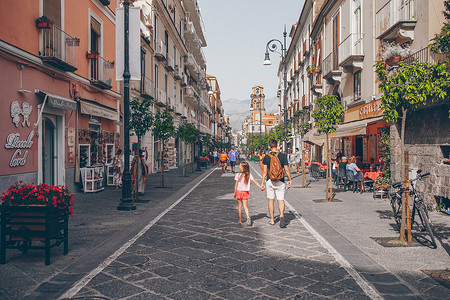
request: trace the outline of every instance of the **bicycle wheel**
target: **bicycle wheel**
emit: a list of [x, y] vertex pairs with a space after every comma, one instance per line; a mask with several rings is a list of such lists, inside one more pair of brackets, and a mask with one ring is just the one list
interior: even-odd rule
[[393, 211], [394, 221], [395, 219], [398, 229], [399, 230], [400, 230], [401, 220], [401, 198], [400, 198], [395, 194], [391, 196], [391, 201], [390, 199], [392, 209]]
[[421, 220], [422, 224], [422, 227], [426, 227], [423, 229], [426, 229], [430, 237], [430, 241], [432, 244], [433, 248], [437, 248], [437, 246], [434, 235], [432, 230], [428, 213], [423, 204], [418, 204], [417, 211]]

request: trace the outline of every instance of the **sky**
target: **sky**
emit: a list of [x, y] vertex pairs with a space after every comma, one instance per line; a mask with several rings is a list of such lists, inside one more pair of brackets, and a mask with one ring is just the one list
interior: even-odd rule
[[270, 52], [272, 66], [263, 66], [266, 45], [268, 41], [275, 38], [283, 42], [283, 35], [284, 25], [286, 25], [288, 36], [287, 42], [289, 46], [289, 33], [293, 24], [297, 22], [302, 8], [304, 0], [199, 0], [199, 4], [206, 29], [207, 46], [203, 49], [205, 53], [207, 62], [207, 73], [211, 75], [216, 76], [220, 87], [222, 101], [230, 98], [243, 99], [249, 99], [251, 92], [251, 87], [255, 85], [263, 85], [266, 98], [276, 97], [277, 93], [278, 82], [277, 71], [281, 55]]

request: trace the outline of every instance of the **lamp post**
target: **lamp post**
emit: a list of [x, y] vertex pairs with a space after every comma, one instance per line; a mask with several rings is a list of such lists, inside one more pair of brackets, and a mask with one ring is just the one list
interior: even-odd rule
[[[253, 136], [252, 134], [254, 130], [253, 131], [254, 127], [253, 129], [254, 123], [253, 125], [254, 121], [254, 117], [253, 112], [254, 108], [252, 106], [250, 109], [251, 117], [250, 130], [251, 128], [250, 133], [250, 138], [251, 142], [250, 145], [253, 146], [252, 143], [254, 140]], [[251, 154], [253, 154], [253, 148], [251, 148]]]
[[198, 104], [197, 115], [198, 131], [197, 142], [197, 164], [196, 171], [201, 171], [200, 160], [200, 97], [201, 96], [197, 95]]
[[260, 125], [260, 131], [259, 129], [260, 137], [260, 151], [262, 148], [262, 96], [261, 94], [259, 95], [260, 101], [260, 108], [259, 106], [260, 114], [260, 121], [259, 119]]
[[129, 67], [129, 7], [130, 3], [129, 0], [124, 0], [123, 4], [124, 8], [124, 71], [123, 75], [124, 81], [124, 162], [122, 196], [121, 201], [116, 209], [125, 211], [136, 210], [136, 206], [133, 202], [131, 191], [131, 186], [130, 159], [130, 139], [129, 141], [130, 131], [129, 120], [130, 116], [129, 101], [129, 82], [131, 77]]
[[[286, 50], [287, 52], [286, 44], [287, 34], [286, 27], [285, 25], [283, 35], [283, 42], [277, 39], [273, 39], [268, 42], [266, 46], [264, 65], [271, 65], [269, 51], [279, 53], [282, 60], [283, 76], [283, 102], [284, 124], [284, 132], [283, 151], [286, 151], [287, 145], [287, 107], [286, 109], [287, 101], [287, 81], [286, 58]], [[277, 42], [281, 47], [281, 52], [277, 52], [278, 48]]]

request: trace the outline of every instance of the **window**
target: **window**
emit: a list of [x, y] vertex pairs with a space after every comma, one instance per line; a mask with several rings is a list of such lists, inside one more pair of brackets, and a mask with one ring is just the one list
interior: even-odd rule
[[141, 50], [141, 88], [140, 92], [145, 91], [145, 60], [146, 52], [142, 47]]
[[173, 85], [174, 100], [174, 106], [177, 102], [176, 100], [177, 98], [177, 87], [175, 82]]
[[169, 50], [169, 43], [168, 32], [166, 29], [164, 33], [165, 37], [165, 48], [166, 58], [167, 56], [167, 55], [169, 51], [168, 48]]
[[158, 20], [155, 14], [154, 21], [154, 37], [155, 45], [155, 49], [157, 49], [158, 45]]
[[[93, 17], [91, 15], [90, 24], [91, 22], [90, 33], [90, 53], [96, 53], [100, 54], [101, 52], [100, 45], [101, 47], [101, 42], [100, 42], [102, 30], [101, 29], [101, 23]], [[90, 62], [90, 66], [91, 78], [95, 80], [100, 80], [101, 74], [100, 75], [101, 70], [99, 70], [99, 66], [100, 67], [98, 58], [96, 59], [91, 59]]]
[[361, 13], [361, 0], [354, 0], [354, 8], [355, 6], [354, 15], [354, 26], [355, 30], [354, 31], [357, 35], [357, 39], [360, 39], [361, 37], [362, 28]]
[[159, 86], [158, 73], [158, 66], [155, 64], [155, 90], [157, 97], [158, 95], [158, 90], [159, 92], [158, 88]]
[[340, 12], [338, 11], [333, 18], [333, 70], [337, 70], [339, 69], [338, 60], [338, 55], [340, 39]]
[[354, 100], [356, 101], [361, 99], [361, 71], [357, 71], [354, 75]]
[[61, 19], [61, 0], [43, 0], [43, 16], [45, 16], [54, 22], [55, 25], [61, 28], [62, 28]]

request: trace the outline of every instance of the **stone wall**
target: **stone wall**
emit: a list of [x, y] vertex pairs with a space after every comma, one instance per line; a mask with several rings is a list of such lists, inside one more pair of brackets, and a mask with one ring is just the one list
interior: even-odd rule
[[[409, 151], [410, 178], [415, 178], [417, 169], [421, 169], [425, 173], [431, 173], [431, 176], [416, 185], [417, 190], [421, 192], [428, 206], [433, 206], [436, 201], [434, 197], [441, 197], [450, 198], [450, 165], [443, 164], [444, 155], [441, 150], [440, 145], [450, 145], [450, 121], [449, 116], [450, 104], [428, 107], [408, 115], [407, 119], [405, 137], [405, 150]], [[396, 126], [394, 124], [391, 128], [391, 164], [392, 178], [393, 182], [402, 180], [400, 174], [400, 139], [399, 135], [400, 129], [400, 125]]]

